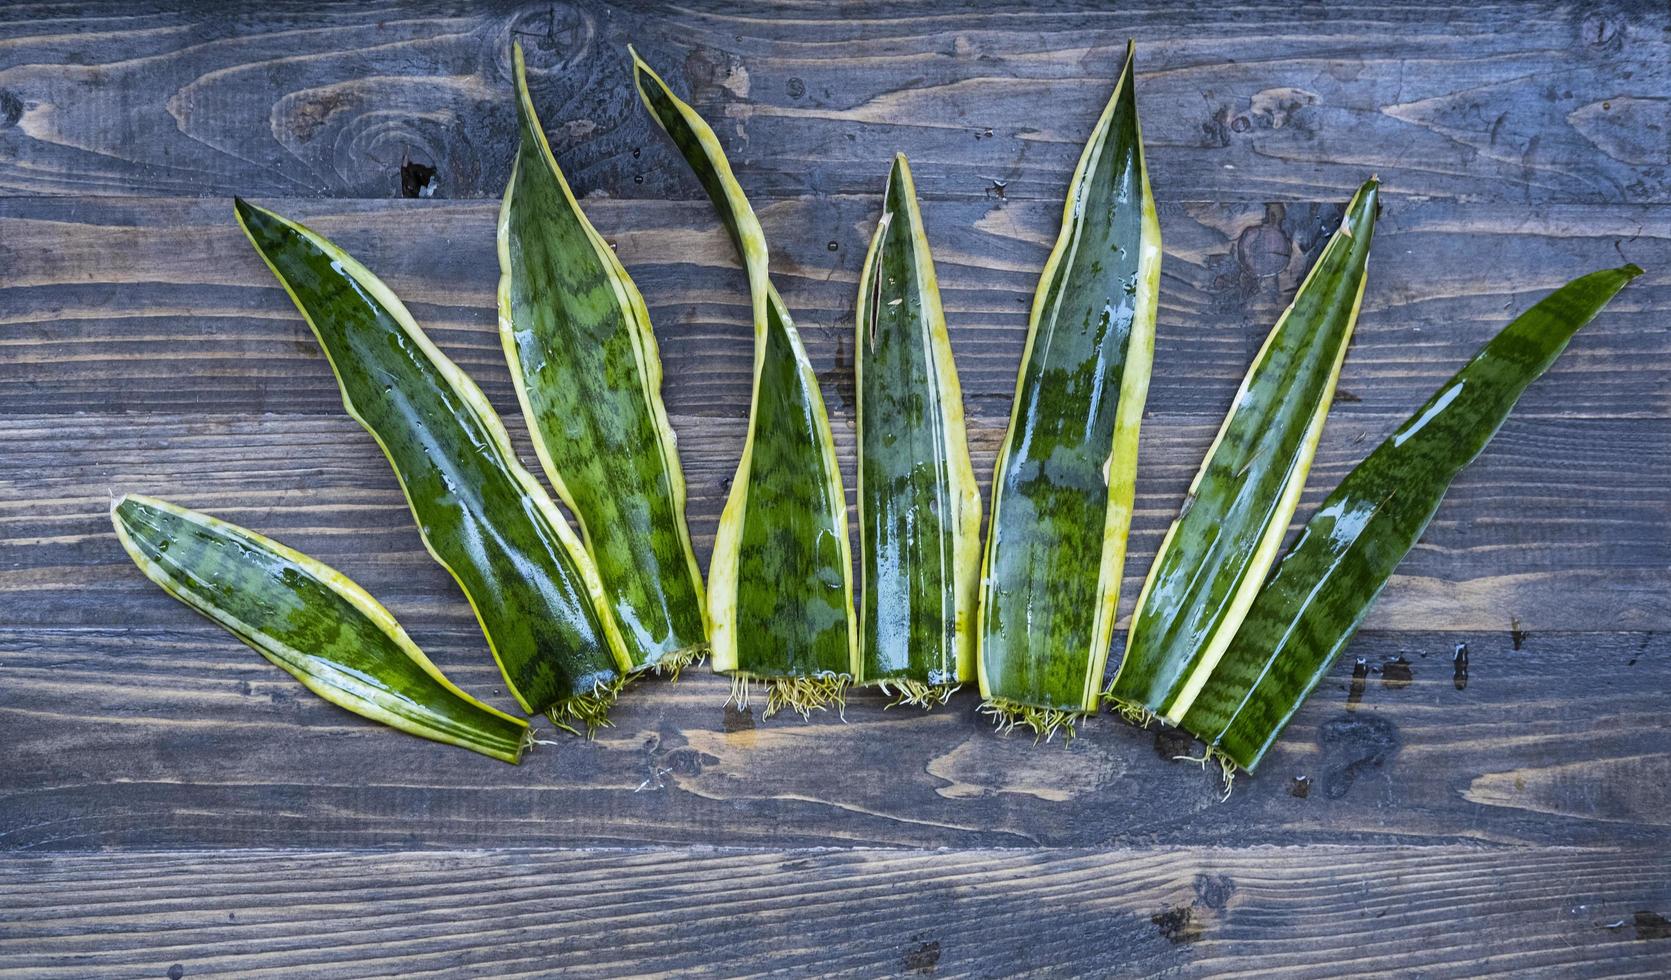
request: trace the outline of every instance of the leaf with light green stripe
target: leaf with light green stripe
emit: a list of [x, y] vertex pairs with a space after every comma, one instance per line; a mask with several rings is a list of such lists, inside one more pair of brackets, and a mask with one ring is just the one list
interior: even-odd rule
[[1216, 670], [1181, 720], [1184, 727], [1208, 743], [1212, 752], [1233, 765], [1252, 770], [1332, 665], [1399, 564], [1429, 524], [1454, 478], [1485, 448], [1529, 384], [1544, 373], [1571, 341], [1641, 269], [1629, 266], [1588, 274], [1558, 289], [1509, 324], [1341, 482], [1320, 506], [1260, 593]]
[[1144, 162], [1134, 90], [1134, 54], [1129, 47], [1125, 67], [1071, 177], [1060, 235], [1047, 261], [1035, 296], [1008, 430], [998, 454], [976, 632], [979, 678], [986, 709], [1003, 725], [1026, 724], [1045, 737], [1097, 706], [1112, 632], [1133, 501], [1138, 432], [1150, 378], [1161, 255], [1160, 234]]
[[552, 155], [528, 92], [521, 46], [513, 50], [520, 146], [500, 212], [498, 239], [502, 274], [498, 295], [501, 339], [539, 460], [556, 491], [577, 518], [634, 665], [674, 672], [707, 650], [703, 588], [685, 520], [685, 483], [660, 391], [662, 368], [645, 301], [615, 254], [586, 218]]
[[128, 494], [112, 504], [111, 517], [119, 540], [145, 575], [174, 597], [220, 625], [323, 698], [354, 713], [421, 737], [460, 746], [515, 765], [530, 741], [528, 725], [473, 698], [448, 681], [377, 601], [338, 571], [252, 531], [154, 498]]
[[1350, 200], [1341, 224], [1258, 352], [1186, 496], [1184, 507], [1162, 541], [1133, 614], [1125, 655], [1108, 694], [1128, 718], [1141, 719], [1153, 714], [1173, 723], [1185, 714], [1222, 656], [1274, 560], [1300, 498], [1358, 314], [1377, 211], [1377, 183], [1372, 178]]
[[861, 271], [856, 310], [855, 362], [859, 453], [858, 503], [863, 600], [860, 608], [861, 666], [858, 681], [896, 692], [902, 702], [930, 708], [974, 675], [972, 625], [979, 568], [979, 495], [967, 451], [962, 400], [933, 265], [908, 164], [903, 154], [896, 156], [883, 196], [883, 211]]
[[667, 132], [710, 196], [744, 263], [749, 281], [755, 340], [751, 405], [747, 438], [717, 532], [707, 580], [713, 669], [733, 676], [737, 697], [746, 701], [749, 685], [757, 681], [767, 687], [769, 713], [787, 705], [802, 713], [838, 701], [859, 665], [845, 499], [826, 412], [819, 386], [788, 312], [768, 276], [768, 254], [762, 230], [711, 128], [633, 52], [637, 90], [659, 125]]
[[428, 550], [451, 573], [470, 602], [509, 687], [525, 711], [547, 711], [556, 724], [602, 724], [631, 663], [613, 619], [595, 566], [549, 496], [517, 460], [503, 425], [479, 388], [427, 338], [395, 295], [365, 267], [316, 232], [269, 211], [237, 201], [238, 220], [314, 332], [338, 380], [346, 409], [376, 440], [393, 467]]

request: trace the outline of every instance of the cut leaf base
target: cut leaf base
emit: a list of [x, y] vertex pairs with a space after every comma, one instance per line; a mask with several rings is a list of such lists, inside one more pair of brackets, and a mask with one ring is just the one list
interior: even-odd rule
[[[547, 717], [555, 727], [575, 735], [591, 739], [599, 727], [612, 727], [612, 722], [608, 718], [608, 713], [626, 684], [626, 678], [619, 678], [611, 682], [600, 681], [595, 684], [591, 693], [574, 696], [560, 701], [546, 712]], [[576, 728], [575, 724], [583, 724], [585, 728], [584, 734]]]
[[1036, 733], [1035, 742], [1047, 742], [1053, 739], [1058, 732], [1064, 733], [1064, 744], [1076, 737], [1076, 724], [1086, 713], [1029, 705], [1002, 698], [995, 697], [984, 700], [978, 710], [982, 714], [992, 718], [998, 731], [1006, 734], [1019, 727], [1028, 727]]
[[657, 661], [644, 667], [641, 673], [652, 674], [666, 679], [670, 682], [677, 682], [685, 668], [699, 663], [707, 658], [710, 649], [706, 644], [702, 644], [667, 653]]
[[840, 712], [844, 712], [846, 691], [852, 682], [850, 675], [830, 673], [808, 676], [763, 677], [742, 671], [732, 672], [732, 691], [727, 703], [733, 703], [740, 709], [746, 709], [750, 703], [752, 686], [764, 688], [766, 695], [766, 707], [762, 716], [769, 718], [785, 707], [792, 709], [804, 719], [808, 719], [812, 710], [827, 710], [833, 703]]
[[938, 705], [944, 705], [953, 693], [960, 688], [961, 684], [931, 684], [914, 678], [900, 677], [875, 680], [864, 686], [873, 686], [894, 699], [887, 707], [912, 706], [928, 710]]

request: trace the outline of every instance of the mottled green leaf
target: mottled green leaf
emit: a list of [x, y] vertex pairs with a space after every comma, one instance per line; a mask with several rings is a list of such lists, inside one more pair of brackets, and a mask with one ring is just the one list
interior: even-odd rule
[[1060, 234], [1047, 262], [1034, 299], [1009, 428], [998, 454], [976, 634], [981, 693], [1002, 725], [1027, 724], [1044, 736], [1096, 707], [1112, 633], [1134, 492], [1138, 432], [1150, 378], [1161, 254], [1160, 234], [1145, 167], [1134, 89], [1133, 52], [1128, 49], [1125, 67], [1072, 175]]
[[634, 665], [673, 671], [705, 652], [707, 643], [702, 583], [685, 520], [685, 483], [660, 391], [662, 368], [645, 301], [615, 254], [586, 218], [553, 156], [532, 106], [519, 44], [513, 50], [520, 145], [500, 214], [498, 236], [502, 275], [498, 294], [501, 338], [539, 460], [556, 491], [577, 518]]
[[595, 566], [551, 499], [517, 460], [502, 424], [477, 386], [433, 345], [395, 295], [362, 264], [307, 227], [239, 200], [237, 216], [253, 244], [286, 289], [323, 348], [340, 385], [346, 410], [372, 434], [393, 466], [428, 550], [453, 575], [469, 600], [514, 696], [526, 711], [548, 710], [555, 723], [601, 724], [631, 662], [613, 620]]
[[251, 531], [154, 498], [128, 494], [113, 504], [111, 515], [118, 538], [141, 570], [165, 591], [218, 624], [325, 699], [352, 712], [418, 736], [462, 747], [515, 764], [529, 743], [528, 725], [473, 698], [449, 682], [375, 599], [336, 570]]
[[1155, 714], [1173, 723], [1187, 711], [1229, 643], [1274, 560], [1303, 489], [1354, 326], [1367, 275], [1367, 263], [1377, 211], [1377, 184], [1372, 178], [1350, 201], [1340, 226], [1257, 353], [1188, 492], [1183, 508], [1163, 540], [1134, 611], [1125, 656], [1108, 694], [1130, 718]]
[[1343, 650], [1397, 566], [1426, 529], [1453, 480], [1487, 445], [1529, 384], [1545, 372], [1572, 339], [1641, 269], [1629, 265], [1586, 275], [1558, 289], [1509, 324], [1343, 480], [1321, 505], [1258, 595], [1229, 648], [1181, 722], [1230, 764], [1252, 770]]
[[862, 578], [860, 683], [877, 683], [896, 692], [903, 701], [930, 707], [973, 676], [973, 619], [979, 567], [979, 496], [967, 449], [962, 400], [931, 257], [907, 160], [898, 154], [883, 193], [883, 210], [861, 273], [856, 310], [855, 368], [858, 406], [860, 565]]
[[786, 705], [803, 712], [838, 700], [857, 668], [857, 644], [845, 499], [826, 412], [819, 386], [785, 305], [770, 281], [765, 237], [712, 129], [634, 53], [637, 89], [659, 125], [667, 132], [708, 193], [744, 261], [749, 280], [755, 339], [753, 385], [747, 438], [716, 535], [707, 584], [713, 667], [734, 677], [739, 698], [746, 699], [750, 682], [759, 681], [768, 687], [768, 713]]

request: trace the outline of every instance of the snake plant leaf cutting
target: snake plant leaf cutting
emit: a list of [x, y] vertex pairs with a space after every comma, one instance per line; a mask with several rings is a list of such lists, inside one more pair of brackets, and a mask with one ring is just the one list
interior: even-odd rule
[[1108, 694], [1122, 713], [1136, 722], [1156, 714], [1172, 724], [1187, 713], [1228, 646], [1276, 556], [1303, 489], [1356, 320], [1367, 275], [1367, 263], [1377, 211], [1377, 183], [1372, 178], [1352, 197], [1339, 227], [1257, 353], [1186, 496], [1184, 507], [1163, 539], [1133, 613], [1125, 655]]
[[857, 644], [845, 499], [825, 407], [819, 386], [786, 307], [770, 281], [765, 236], [711, 128], [633, 51], [637, 90], [659, 125], [667, 132], [711, 198], [744, 263], [749, 283], [754, 334], [753, 380], [747, 437], [716, 535], [707, 583], [713, 668], [733, 677], [735, 697], [746, 702], [751, 682], [764, 684], [768, 695], [767, 714], [787, 705], [803, 714], [839, 701], [857, 668]]
[[502, 424], [479, 388], [428, 339], [393, 292], [360, 263], [314, 231], [266, 210], [237, 201], [237, 217], [259, 253], [279, 279], [314, 332], [337, 377], [347, 411], [373, 435], [392, 465], [430, 554], [452, 574], [470, 602], [509, 687], [525, 711], [546, 711], [558, 726], [603, 724], [631, 661], [618, 631], [595, 566], [551, 499], [517, 460]]
[[906, 157], [896, 156], [883, 195], [883, 211], [861, 271], [856, 310], [856, 356], [860, 553], [862, 581], [860, 683], [873, 683], [897, 694], [901, 703], [932, 707], [973, 676], [972, 626], [979, 569], [979, 495], [967, 449], [962, 400], [931, 257]]
[[1034, 297], [1009, 428], [999, 449], [979, 602], [977, 660], [983, 707], [1002, 726], [1027, 725], [1044, 738], [1096, 708], [1112, 634], [1134, 491], [1138, 431], [1150, 379], [1161, 255], [1160, 233], [1144, 162], [1134, 89], [1133, 52], [1129, 46], [1125, 66], [1072, 174], [1060, 232]]
[[662, 369], [645, 301], [613, 251], [588, 221], [558, 166], [536, 116], [527, 86], [522, 49], [513, 48], [520, 145], [498, 220], [498, 247], [502, 273], [498, 294], [501, 339], [538, 457], [558, 495], [574, 514], [613, 606], [613, 613], [634, 665], [674, 673], [707, 650], [703, 588], [685, 519], [685, 485], [672, 429], [660, 395]]
[[476, 700], [449, 682], [378, 602], [342, 574], [316, 560], [242, 527], [154, 498], [128, 494], [112, 504], [111, 517], [120, 542], [145, 575], [171, 595], [218, 624], [325, 699], [352, 712], [418, 736], [463, 747], [515, 765], [532, 738], [526, 723]]
[[1346, 645], [1397, 566], [1426, 529], [1453, 480], [1487, 445], [1529, 384], [1545, 372], [1572, 339], [1641, 269], [1629, 265], [1585, 275], [1556, 290], [1510, 323], [1348, 475], [1320, 505], [1253, 604], [1227, 652], [1180, 722], [1227, 765], [1253, 770]]

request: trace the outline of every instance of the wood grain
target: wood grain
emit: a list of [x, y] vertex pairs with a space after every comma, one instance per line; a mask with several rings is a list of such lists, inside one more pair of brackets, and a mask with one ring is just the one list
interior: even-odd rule
[[514, 139], [507, 50], [514, 36], [527, 48], [535, 103], [559, 136], [558, 153], [580, 187], [649, 198], [699, 196], [632, 95], [624, 46], [631, 40], [717, 125], [751, 194], [791, 195], [869, 192], [895, 149], [910, 151], [925, 197], [983, 197], [1001, 180], [1010, 199], [1058, 200], [1085, 132], [1106, 97], [1128, 36], [1138, 40], [1138, 90], [1157, 197], [1163, 201], [1344, 199], [1373, 170], [1386, 181], [1386, 193], [1484, 201], [1665, 203], [1671, 191], [1666, 138], [1671, 62], [1661, 2], [1482, 4], [1443, 2], [1329, 6], [1181, 4], [999, 3], [961, 11], [945, 3], [854, 3], [835, 16], [822, 4], [789, 2], [749, 7], [710, 1], [613, 7], [588, 0], [451, 7], [412, 0], [309, 5], [305, 15], [254, 0], [174, 9], [107, 2], [8, 5], [0, 24], [0, 189], [16, 194], [176, 194], [392, 197], [401, 194], [403, 162], [433, 167], [440, 197], [497, 197], [507, 176]]
[[264, 851], [26, 858], [0, 868], [9, 903], [0, 916], [0, 975], [39, 978], [133, 975], [344, 978], [379, 975], [610, 976], [629, 970], [645, 975], [952, 976], [1061, 976], [1067, 970], [1110, 976], [1584, 976], [1649, 977], [1663, 974], [1668, 939], [1654, 939], [1654, 916], [1671, 902], [1664, 851], [1635, 848], [1509, 850], [1375, 845], [1237, 849], [1136, 847], [1093, 851], [682, 850], [389, 853]]
[[[237, 230], [227, 201], [0, 198], [0, 264], [7, 276], [0, 312], [0, 411], [341, 412], [336, 386], [307, 328]], [[1671, 218], [1664, 208], [1633, 205], [1525, 208], [1393, 201], [1380, 222], [1360, 326], [1340, 384], [1358, 400], [1337, 410], [1408, 413], [1513, 315], [1573, 276], [1631, 260], [1649, 270], [1580, 339], [1519, 413], [1649, 418], [1671, 415], [1671, 335], [1659, 328], [1671, 314]], [[1319, 204], [1180, 205], [1161, 208], [1165, 259], [1150, 413], [1222, 416], [1252, 355], [1340, 219], [1343, 200]], [[667, 368], [666, 401], [673, 414], [735, 417], [747, 413], [750, 335], [745, 283], [709, 205], [596, 199], [585, 204], [646, 295]], [[262, 201], [331, 237], [389, 282], [431, 334], [502, 404], [515, 405], [495, 326], [494, 203], [283, 201]], [[1059, 203], [949, 202], [924, 206], [962, 385], [971, 415], [1006, 420], [1037, 275], [1060, 220]], [[870, 195], [796, 200], [761, 207], [777, 276], [836, 416], [852, 419], [851, 327], [859, 265], [879, 208], [880, 169]]]
[[[8, 622], [18, 625], [163, 625], [180, 623], [179, 613], [157, 599], [115, 542], [106, 515], [112, 493], [140, 492], [161, 496], [258, 530], [344, 570], [411, 623], [470, 623], [469, 614], [449, 576], [425, 554], [391, 470], [363, 431], [347, 417], [100, 415], [0, 418], [0, 457], [10, 461], [0, 480], [0, 592], [8, 596]], [[1671, 424], [1663, 420], [1512, 418], [1487, 453], [1457, 481], [1434, 523], [1370, 615], [1371, 629], [1498, 629], [1517, 618], [1527, 629], [1602, 630], [1671, 628], [1671, 537], [1664, 488], [1671, 479]], [[1214, 432], [1215, 419], [1158, 417], [1146, 422], [1121, 613], [1127, 617], [1150, 561]], [[688, 505], [697, 554], [705, 568], [745, 422], [674, 416], [691, 496]], [[1400, 418], [1355, 413], [1331, 421], [1296, 521], [1303, 522], [1320, 499]], [[984, 496], [1003, 423], [972, 419], [970, 447]], [[837, 423], [837, 453], [853, 504], [853, 431]]]
[[[1671, 971], [1666, 712], [1671, 674], [1671, 155], [1671, 12], [1657, 0], [1320, 4], [854, 2], [332, 2], [187, 4], [80, 0], [0, 6], [0, 852], [0, 976], [719, 974], [1164, 975], [1657, 976]], [[1217, 775], [1176, 759], [1198, 745], [1100, 717], [1066, 748], [992, 734], [967, 692], [927, 717], [857, 694], [840, 717], [772, 718], [724, 706], [725, 684], [702, 671], [630, 692], [595, 743], [561, 738], [513, 769], [380, 729], [321, 701], [143, 581], [118, 549], [104, 515], [112, 490], [157, 492], [258, 528], [340, 567], [376, 593], [462, 685], [509, 706], [467, 607], [421, 546], [388, 467], [343, 410], [317, 344], [233, 225], [229, 196], [246, 195], [316, 225], [383, 275], [502, 410], [529, 460], [495, 331], [493, 221], [515, 143], [507, 52], [520, 39], [559, 161], [651, 302], [703, 560], [744, 433], [750, 337], [743, 279], [702, 195], [629, 89], [629, 39], [714, 123], [767, 230], [780, 283], [823, 382], [850, 488], [854, 285], [891, 154], [910, 154], [936, 256], [983, 489], [1007, 414], [1037, 270], [1056, 231], [1065, 181], [1130, 36], [1167, 257], [1123, 614], [1248, 361], [1365, 176], [1378, 171], [1385, 199], [1359, 330], [1300, 514], [1513, 314], [1573, 275], [1630, 260], [1648, 269], [1530, 392], [1488, 452], [1462, 476], [1349, 650], [1260, 771], [1223, 803]]]
[[[399, 736], [321, 702], [211, 625], [157, 596], [158, 612], [173, 612], [173, 627], [0, 630], [0, 726], [23, 735], [0, 758], [0, 849], [33, 851], [136, 847], [420, 847], [720, 845], [743, 846], [1073, 847], [1149, 844], [1459, 843], [1609, 846], [1663, 841], [1671, 796], [1660, 727], [1671, 670], [1671, 638], [1664, 633], [1530, 633], [1516, 651], [1508, 631], [1362, 633], [1256, 776], [1239, 779], [1225, 804], [1218, 774], [1172, 758], [1200, 750], [1174, 732], [1143, 731], [1104, 715], [1065, 746], [994, 734], [967, 691], [931, 715], [891, 708], [875, 694], [855, 694], [844, 714], [764, 717], [725, 706], [727, 682], [703, 671], [631, 691], [593, 743], [564, 736], [535, 750], [520, 768], [483, 765], [458, 750]], [[509, 701], [475, 630], [425, 626], [413, 636], [461, 685], [504, 707]], [[1451, 657], [1458, 642], [1471, 651], [1468, 684], [1456, 689]], [[1354, 657], [1371, 667], [1365, 690], [1351, 696]], [[1410, 665], [1411, 683], [1378, 672], [1400, 656]], [[1298, 776], [1312, 780], [1306, 799], [1291, 795]]]

